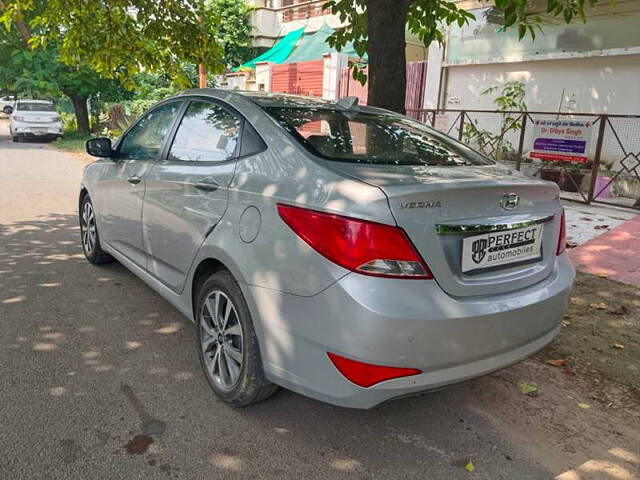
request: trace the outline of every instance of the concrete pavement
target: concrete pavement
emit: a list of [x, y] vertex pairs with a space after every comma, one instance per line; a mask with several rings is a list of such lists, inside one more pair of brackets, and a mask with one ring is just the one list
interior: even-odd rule
[[601, 235], [569, 251], [569, 255], [577, 268], [588, 273], [596, 275], [603, 275], [611, 279], [640, 287], [640, 214], [636, 216]]
[[[329, 406], [283, 390], [264, 403], [245, 409], [233, 409], [215, 399], [199, 369], [193, 328], [184, 317], [117, 263], [99, 267], [90, 266], [83, 258], [77, 225], [77, 192], [83, 164], [79, 159], [36, 143], [10, 143], [5, 122], [0, 122], [0, 441], [0, 479], [238, 478], [309, 479], [355, 478], [478, 479], [550, 479], [591, 458], [587, 455], [559, 453], [559, 459], [536, 454], [546, 443], [541, 438], [520, 440], [522, 431], [509, 433], [491, 411], [491, 403], [502, 402], [501, 378], [491, 377], [420, 397], [396, 401], [369, 411], [356, 411]], [[462, 468], [471, 458], [477, 470], [471, 473]], [[515, 391], [510, 381], [505, 391]]]

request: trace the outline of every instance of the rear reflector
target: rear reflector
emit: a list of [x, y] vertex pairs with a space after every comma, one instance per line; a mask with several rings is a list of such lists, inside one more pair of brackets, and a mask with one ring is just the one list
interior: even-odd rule
[[298, 236], [319, 253], [331, 261], [349, 270], [368, 275], [397, 278], [432, 279], [431, 273], [403, 230], [397, 227], [288, 205], [278, 204], [277, 208], [280, 216], [284, 221]]
[[566, 225], [565, 212], [563, 208], [561, 215], [560, 222], [560, 231], [558, 240], [557, 251], [557, 255], [561, 254], [565, 251], [566, 245]]
[[366, 388], [387, 380], [415, 375], [422, 373], [420, 370], [412, 368], [403, 368], [373, 365], [360, 362], [342, 357], [332, 353], [328, 353], [328, 357], [340, 373], [351, 382], [362, 387]]

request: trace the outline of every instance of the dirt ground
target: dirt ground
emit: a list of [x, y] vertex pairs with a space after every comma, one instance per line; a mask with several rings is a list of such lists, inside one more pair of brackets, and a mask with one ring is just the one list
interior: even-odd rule
[[602, 375], [611, 380], [640, 391], [640, 288], [587, 274], [579, 273], [573, 291], [570, 305], [564, 321], [565, 327], [556, 341], [538, 356], [541, 361], [552, 359], [563, 359], [567, 362], [563, 367], [565, 371], [583, 375]]
[[[483, 388], [480, 383], [474, 385], [479, 399], [476, 410], [490, 419], [494, 425], [513, 441], [520, 444], [542, 463], [549, 465], [558, 473], [556, 480], [640, 479], [640, 289], [606, 279], [579, 273], [561, 334], [551, 345], [532, 358], [516, 366], [493, 375], [491, 388]], [[519, 382], [535, 383], [539, 389], [527, 395], [521, 393], [517, 386]]]

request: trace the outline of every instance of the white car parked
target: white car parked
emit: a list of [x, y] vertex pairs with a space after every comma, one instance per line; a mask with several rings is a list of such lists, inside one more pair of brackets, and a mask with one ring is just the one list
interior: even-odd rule
[[15, 102], [15, 97], [11, 96], [2, 96], [4, 97], [0, 97], [0, 112], [5, 113], [3, 114], [9, 115], [12, 113], [14, 104]]
[[10, 133], [14, 142], [18, 141], [22, 138], [44, 138], [51, 139], [58, 138], [63, 136], [63, 126], [61, 117], [51, 102], [40, 100], [22, 99], [15, 102], [14, 108], [10, 118]]

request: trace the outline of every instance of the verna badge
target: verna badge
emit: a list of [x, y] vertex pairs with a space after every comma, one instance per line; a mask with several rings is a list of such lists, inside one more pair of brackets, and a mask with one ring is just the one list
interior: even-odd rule
[[512, 210], [518, 207], [520, 200], [519, 195], [515, 193], [504, 194], [500, 201], [500, 205], [503, 209], [508, 210]]
[[400, 208], [403, 209], [428, 208], [440, 208], [442, 203], [438, 200], [434, 200], [432, 201], [405, 202], [399, 204]]

